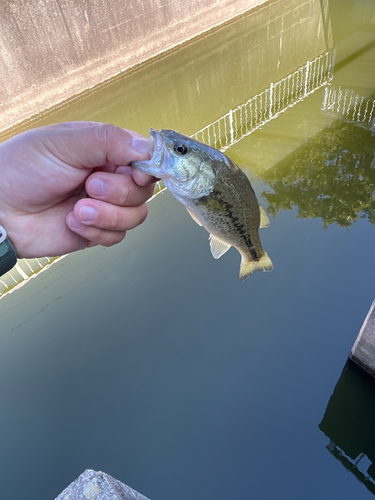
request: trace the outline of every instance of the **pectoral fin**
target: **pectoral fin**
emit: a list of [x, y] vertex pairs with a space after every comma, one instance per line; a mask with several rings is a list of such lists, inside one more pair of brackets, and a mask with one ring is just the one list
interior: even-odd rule
[[270, 225], [270, 221], [265, 211], [261, 205], [259, 205], [260, 215], [260, 228], [266, 228]]
[[209, 238], [210, 242], [210, 246], [211, 252], [214, 258], [218, 259], [224, 254], [228, 251], [231, 246], [230, 244], [226, 243], [221, 240], [210, 234]]

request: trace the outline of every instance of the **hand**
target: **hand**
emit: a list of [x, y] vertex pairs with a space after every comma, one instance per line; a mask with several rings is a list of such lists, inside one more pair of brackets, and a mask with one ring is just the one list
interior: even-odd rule
[[153, 193], [155, 179], [128, 166], [131, 161], [150, 159], [153, 143], [137, 133], [111, 125], [92, 122], [69, 122], [28, 130], [0, 144], [0, 223], [6, 230], [19, 258], [26, 258], [63, 255], [70, 252], [97, 245], [110, 246], [121, 241], [125, 237], [126, 231], [142, 223], [147, 215], [146, 201]]

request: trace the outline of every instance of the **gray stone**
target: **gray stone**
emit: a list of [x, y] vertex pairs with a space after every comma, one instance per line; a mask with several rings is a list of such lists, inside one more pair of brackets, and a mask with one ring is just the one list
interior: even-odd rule
[[375, 377], [375, 300], [374, 300], [355, 342], [350, 353], [350, 358]]
[[150, 500], [136, 491], [107, 474], [103, 472], [88, 469], [83, 473], [60, 494], [55, 500]]

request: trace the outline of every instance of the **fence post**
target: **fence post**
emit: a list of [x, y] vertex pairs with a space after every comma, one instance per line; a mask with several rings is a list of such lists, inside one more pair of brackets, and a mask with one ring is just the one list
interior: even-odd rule
[[308, 93], [309, 76], [310, 72], [310, 66], [311, 62], [309, 61], [308, 60], [305, 66], [306, 68], [305, 79], [305, 83], [304, 88], [305, 86], [304, 93], [305, 97]]
[[233, 111], [232, 108], [229, 112], [229, 116], [230, 132], [231, 144], [234, 144], [234, 138], [233, 121]]
[[269, 108], [269, 118], [271, 121], [273, 114], [272, 110], [273, 108], [274, 90], [274, 83], [271, 82], [271, 84], [269, 90], [269, 101], [270, 99]]

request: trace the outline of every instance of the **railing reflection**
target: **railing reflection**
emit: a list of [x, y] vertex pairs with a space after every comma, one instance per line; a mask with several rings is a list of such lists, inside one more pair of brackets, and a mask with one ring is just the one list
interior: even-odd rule
[[63, 258], [64, 257], [57, 257], [53, 258], [43, 257], [44, 258], [24, 259], [18, 259], [16, 266], [11, 271], [0, 277], [0, 299], [7, 293], [15, 290], [24, 285], [28, 281], [34, 277], [40, 272], [44, 272], [55, 262]]
[[246, 101], [217, 120], [192, 135], [196, 139], [224, 151], [238, 142], [273, 119], [277, 118], [283, 112], [292, 107], [320, 88], [326, 85], [332, 80], [335, 56], [335, 50], [329, 50], [302, 66], [286, 77], [275, 83], [271, 83], [270, 87]]
[[351, 89], [330, 84], [324, 88], [324, 96], [321, 110], [326, 113], [331, 115], [344, 121], [349, 122], [370, 130], [375, 131], [375, 100], [366, 98], [361, 96]]

